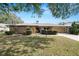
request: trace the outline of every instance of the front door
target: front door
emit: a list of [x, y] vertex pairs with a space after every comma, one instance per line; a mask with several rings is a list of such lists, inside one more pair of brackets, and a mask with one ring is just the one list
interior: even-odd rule
[[36, 27], [36, 33], [40, 33], [40, 27]]

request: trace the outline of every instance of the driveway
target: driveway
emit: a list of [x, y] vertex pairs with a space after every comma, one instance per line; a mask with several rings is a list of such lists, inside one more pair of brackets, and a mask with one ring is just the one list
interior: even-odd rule
[[63, 33], [59, 33], [56, 35], [61, 36], [63, 36], [74, 40], [79, 41], [79, 35], [75, 35]]

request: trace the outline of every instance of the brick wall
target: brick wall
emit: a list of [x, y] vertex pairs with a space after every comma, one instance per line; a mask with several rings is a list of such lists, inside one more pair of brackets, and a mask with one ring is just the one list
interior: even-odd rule
[[[26, 30], [28, 26], [10, 26], [10, 30], [13, 31], [15, 31], [17, 33], [22, 33], [26, 32]], [[67, 27], [56, 26], [50, 27], [49, 31], [50, 30], [55, 31], [62, 33], [68, 32], [67, 31]], [[36, 31], [37, 31], [35, 26], [31, 26], [33, 27], [30, 27], [32, 31], [32, 33], [36, 33]]]
[[67, 32], [66, 29], [66, 27], [57, 26], [53, 26], [52, 29], [52, 31], [56, 31], [60, 33], [64, 33]]

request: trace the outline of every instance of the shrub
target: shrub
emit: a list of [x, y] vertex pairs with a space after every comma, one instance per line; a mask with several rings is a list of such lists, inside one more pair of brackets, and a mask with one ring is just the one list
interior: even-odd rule
[[14, 34], [14, 31], [5, 31], [6, 36], [7, 35], [11, 35]]
[[57, 31], [52, 31], [52, 33], [56, 35], [57, 33]]
[[32, 33], [32, 31], [28, 30], [22, 34], [25, 35], [31, 35]]
[[73, 21], [72, 26], [70, 29], [70, 34], [73, 34], [78, 35], [79, 33], [78, 27], [76, 23], [74, 22]]
[[29, 35], [33, 32], [29, 30], [30, 31], [26, 31], [26, 35]]
[[41, 30], [41, 34], [46, 34], [46, 31], [45, 30]]
[[32, 31], [30, 27], [27, 27], [26, 31], [22, 34], [25, 35], [31, 35], [32, 33]]

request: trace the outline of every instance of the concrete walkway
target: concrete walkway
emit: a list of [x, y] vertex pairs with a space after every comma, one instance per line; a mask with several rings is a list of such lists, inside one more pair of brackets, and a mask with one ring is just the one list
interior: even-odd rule
[[63, 36], [74, 40], [79, 41], [79, 35], [75, 35], [63, 33], [59, 33], [56, 35], [61, 36]]

